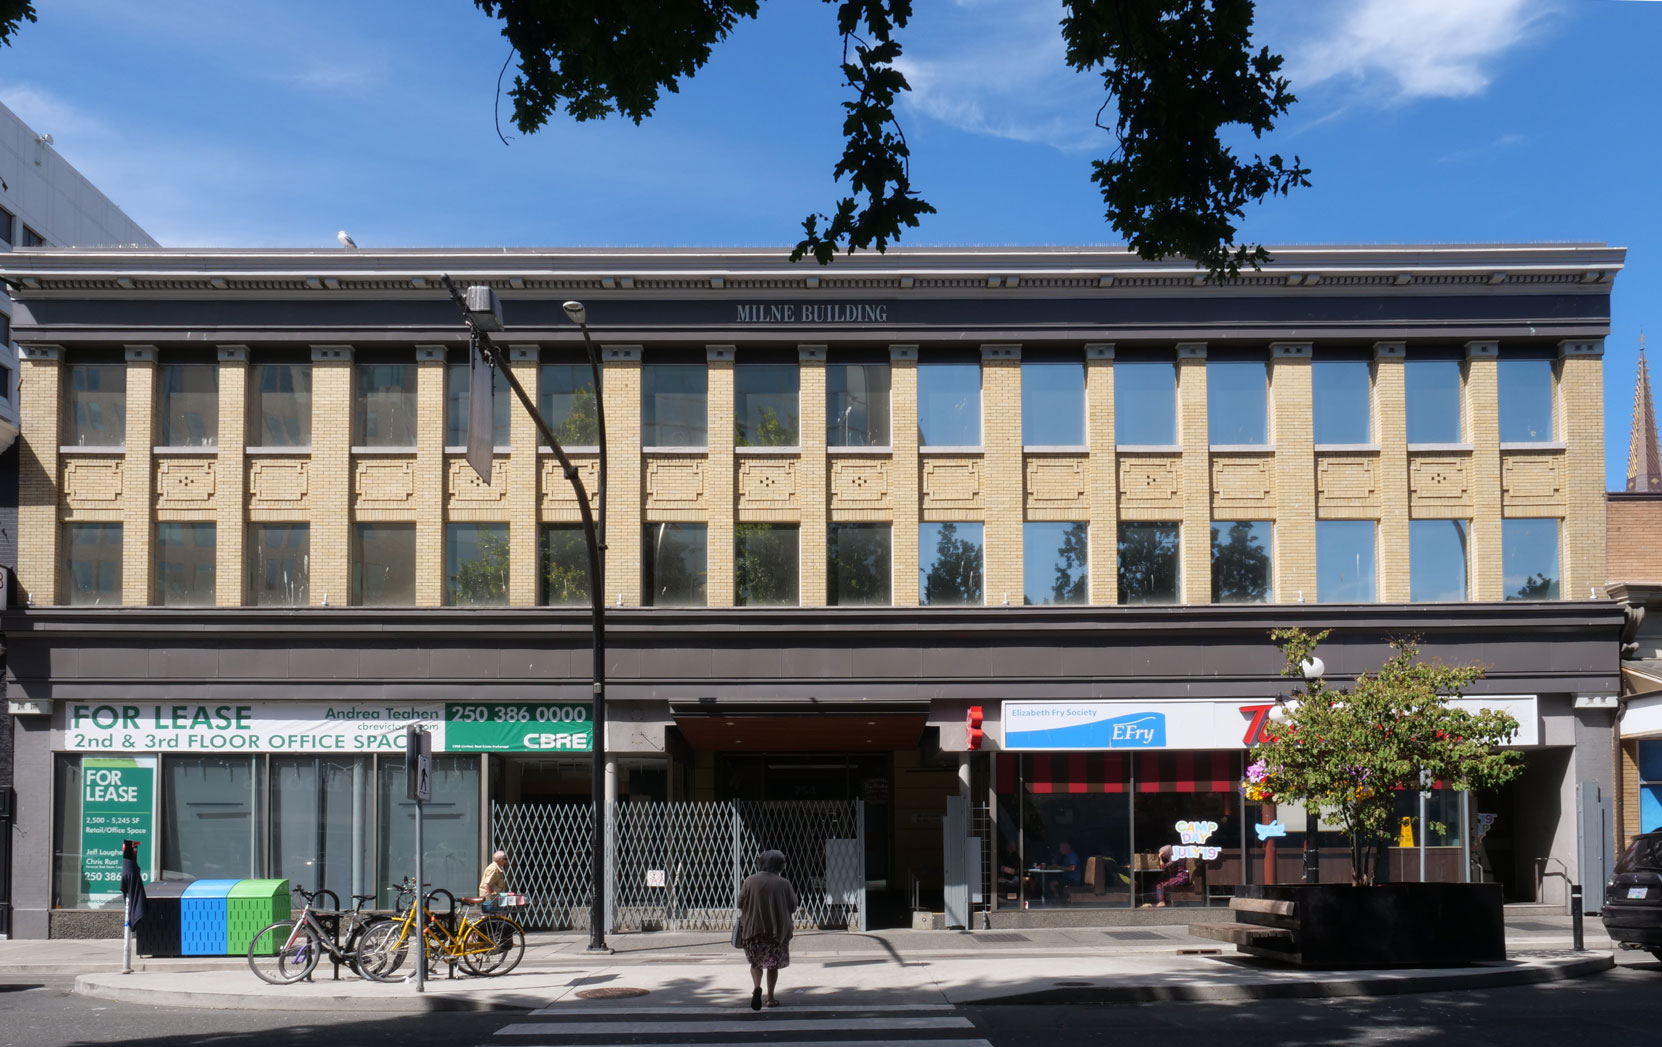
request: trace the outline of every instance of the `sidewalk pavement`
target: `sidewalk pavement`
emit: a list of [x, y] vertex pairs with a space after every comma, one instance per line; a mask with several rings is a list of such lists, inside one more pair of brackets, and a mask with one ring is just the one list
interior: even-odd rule
[[[811, 932], [792, 940], [792, 966], [780, 975], [784, 1006], [886, 1007], [986, 1003], [1131, 1002], [1376, 995], [1522, 984], [1588, 975], [1614, 966], [1612, 947], [1596, 918], [1586, 922], [1586, 952], [1571, 951], [1570, 920], [1559, 912], [1532, 909], [1508, 915], [1508, 959], [1503, 963], [1454, 969], [1332, 972], [1289, 970], [1234, 954], [1230, 945], [1190, 936], [1185, 925], [960, 932], [896, 930], [869, 933]], [[724, 933], [659, 932], [608, 936], [612, 954], [589, 954], [586, 934], [530, 934], [524, 959], [515, 971], [500, 978], [435, 978], [419, 996], [412, 983], [374, 984], [343, 971], [336, 982], [323, 962], [311, 982], [276, 987], [259, 981], [239, 958], [135, 959], [135, 974], [120, 975], [120, 941], [0, 941], [0, 983], [73, 973], [78, 993], [126, 1002], [220, 1009], [333, 1010], [396, 1014], [440, 1010], [534, 1010], [548, 1007], [560, 1013], [616, 1008], [620, 1000], [580, 998], [582, 989], [642, 988], [648, 994], [627, 1000], [631, 1011], [733, 1005], [748, 998], [749, 975]]]

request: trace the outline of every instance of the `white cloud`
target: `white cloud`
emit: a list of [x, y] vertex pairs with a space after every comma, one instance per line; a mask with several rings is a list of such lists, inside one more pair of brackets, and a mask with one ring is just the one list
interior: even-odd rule
[[1533, 39], [1557, 10], [1556, 0], [1362, 0], [1319, 10], [1326, 14], [1308, 25], [1309, 5], [1275, 10], [1267, 32], [1259, 32], [1264, 43], [1287, 56], [1286, 71], [1295, 91], [1329, 81], [1347, 84], [1379, 101], [1400, 102], [1428, 98], [1467, 98], [1483, 93], [1492, 81], [1495, 67], [1508, 52]]

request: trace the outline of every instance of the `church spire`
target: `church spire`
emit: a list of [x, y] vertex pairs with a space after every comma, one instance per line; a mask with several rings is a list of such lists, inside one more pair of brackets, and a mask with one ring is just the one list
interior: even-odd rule
[[1662, 492], [1662, 448], [1659, 444], [1657, 425], [1644, 349], [1644, 337], [1641, 333], [1626, 489], [1631, 492]]

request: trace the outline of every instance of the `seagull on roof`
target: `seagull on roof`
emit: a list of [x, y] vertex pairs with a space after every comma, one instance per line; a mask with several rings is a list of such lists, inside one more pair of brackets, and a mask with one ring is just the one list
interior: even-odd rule
[[343, 247], [356, 249], [358, 246], [351, 236], [348, 235], [346, 231], [342, 230], [337, 232], [337, 238]]

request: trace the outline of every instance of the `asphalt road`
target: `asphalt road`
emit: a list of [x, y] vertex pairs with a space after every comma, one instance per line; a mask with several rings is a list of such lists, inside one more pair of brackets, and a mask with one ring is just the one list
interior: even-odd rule
[[547, 1017], [517, 1013], [444, 1013], [397, 1017], [214, 1011], [110, 1003], [73, 995], [67, 976], [0, 984], [0, 1043], [22, 1047], [138, 1045], [142, 1047], [345, 1047], [380, 1044], [446, 1047], [559, 1047], [602, 1044], [875, 1043], [929, 1042], [949, 1047], [1053, 1047], [1059, 1044], [1218, 1042], [1234, 1047], [1318, 1047], [1322, 1045], [1444, 1045], [1463, 1047], [1614, 1047], [1654, 1043], [1662, 1026], [1662, 965], [1641, 954], [1627, 953], [1616, 970], [1600, 975], [1545, 985], [1466, 992], [1305, 1001], [981, 1007], [875, 1015], [793, 1013], [788, 1007], [754, 1016], [742, 1007], [678, 1015], [631, 1014], [626, 1008], [581, 1028]]

